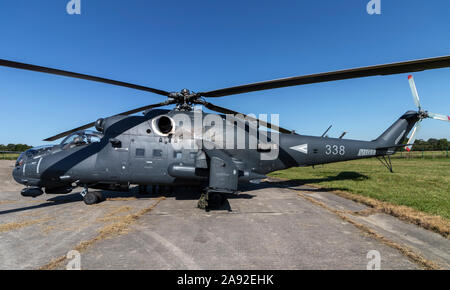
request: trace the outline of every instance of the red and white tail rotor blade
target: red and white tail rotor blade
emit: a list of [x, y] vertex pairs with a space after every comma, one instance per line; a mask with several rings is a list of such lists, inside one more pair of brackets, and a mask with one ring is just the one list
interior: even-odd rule
[[405, 146], [405, 150], [410, 151], [411, 151], [414, 143], [416, 139], [417, 135], [421, 128], [421, 122], [419, 121], [414, 128], [408, 141], [407, 144], [411, 144], [412, 145]]
[[419, 109], [420, 110], [421, 108], [420, 101], [418, 93], [413, 76], [411, 75], [409, 75], [408, 78], [411, 90], [413, 97], [414, 102], [415, 104]]
[[432, 113], [428, 113], [429, 118], [430, 118], [443, 121], [450, 122], [450, 116], [446, 115]]

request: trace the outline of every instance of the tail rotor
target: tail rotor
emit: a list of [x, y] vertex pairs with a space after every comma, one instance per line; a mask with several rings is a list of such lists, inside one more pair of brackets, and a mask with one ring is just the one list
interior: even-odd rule
[[416, 108], [417, 106], [420, 112], [421, 110], [420, 99], [418, 93], [413, 76], [411, 75], [409, 75], [408, 78], [412, 94], [414, 102], [416, 106]]
[[414, 143], [421, 128], [421, 123], [423, 119], [429, 118], [443, 121], [450, 122], [450, 116], [446, 115], [431, 113], [427, 111], [423, 111], [421, 107], [419, 95], [416, 87], [414, 79], [411, 74], [408, 78], [413, 98], [414, 102], [418, 109], [419, 120], [413, 129], [407, 144], [409, 144], [404, 148], [408, 151], [411, 150]]
[[434, 119], [443, 121], [450, 122], [450, 116], [438, 114], [432, 113], [428, 113], [428, 117]]
[[412, 150], [413, 145], [421, 128], [421, 120], [419, 120], [416, 124], [407, 143], [407, 144], [411, 144], [406, 146], [405, 147], [405, 148], [408, 152]]

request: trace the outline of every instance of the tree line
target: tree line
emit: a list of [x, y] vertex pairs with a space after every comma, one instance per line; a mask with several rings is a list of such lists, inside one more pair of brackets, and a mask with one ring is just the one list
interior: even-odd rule
[[446, 139], [439, 139], [431, 138], [426, 141], [424, 140], [418, 139], [414, 142], [413, 149], [414, 150], [423, 151], [421, 150], [428, 151], [441, 151], [448, 150], [449, 148], [450, 142]]
[[10, 144], [6, 145], [0, 144], [0, 151], [9, 151], [22, 152], [27, 150], [31, 148], [32, 148], [32, 146], [24, 144]]

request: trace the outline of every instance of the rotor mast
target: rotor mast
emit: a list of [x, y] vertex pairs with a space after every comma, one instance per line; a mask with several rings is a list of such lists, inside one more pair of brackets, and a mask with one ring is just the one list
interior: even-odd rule
[[178, 92], [173, 92], [168, 95], [168, 98], [173, 100], [173, 101], [176, 105], [176, 106], [175, 110], [180, 111], [191, 111], [193, 110], [193, 106], [194, 104], [198, 104], [198, 99], [202, 97], [200, 95], [185, 88]]

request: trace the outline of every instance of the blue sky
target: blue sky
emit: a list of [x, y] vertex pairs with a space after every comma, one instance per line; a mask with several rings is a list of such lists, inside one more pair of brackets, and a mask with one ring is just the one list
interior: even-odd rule
[[[214, 1], [210, 0], [164, 1], [82, 0], [82, 15], [67, 15], [66, 8], [67, 0], [0, 0], [0, 58], [69, 70], [140, 84], [171, 91], [177, 91], [185, 87], [195, 91], [203, 91], [269, 79], [450, 54], [450, 2], [446, 0], [425, 1], [421, 0], [382, 0], [382, 15], [367, 15], [366, 8], [367, 0], [328, 0], [306, 1], [242, 0]], [[339, 136], [342, 131], [349, 131], [348, 138], [368, 140], [375, 138], [402, 114], [414, 107], [406, 75], [384, 76], [294, 87], [232, 96], [216, 99], [213, 103], [246, 113], [279, 113], [281, 125], [306, 135], [320, 135], [329, 125], [334, 124], [329, 136]], [[0, 143], [26, 143], [39, 146], [44, 138], [106, 116], [137, 107], [164, 100], [162, 96], [92, 82], [5, 68], [0, 68]], [[423, 107], [432, 112], [450, 114], [450, 68], [417, 73], [415, 77]], [[450, 139], [450, 124], [426, 119], [419, 138], [437, 137]]]

